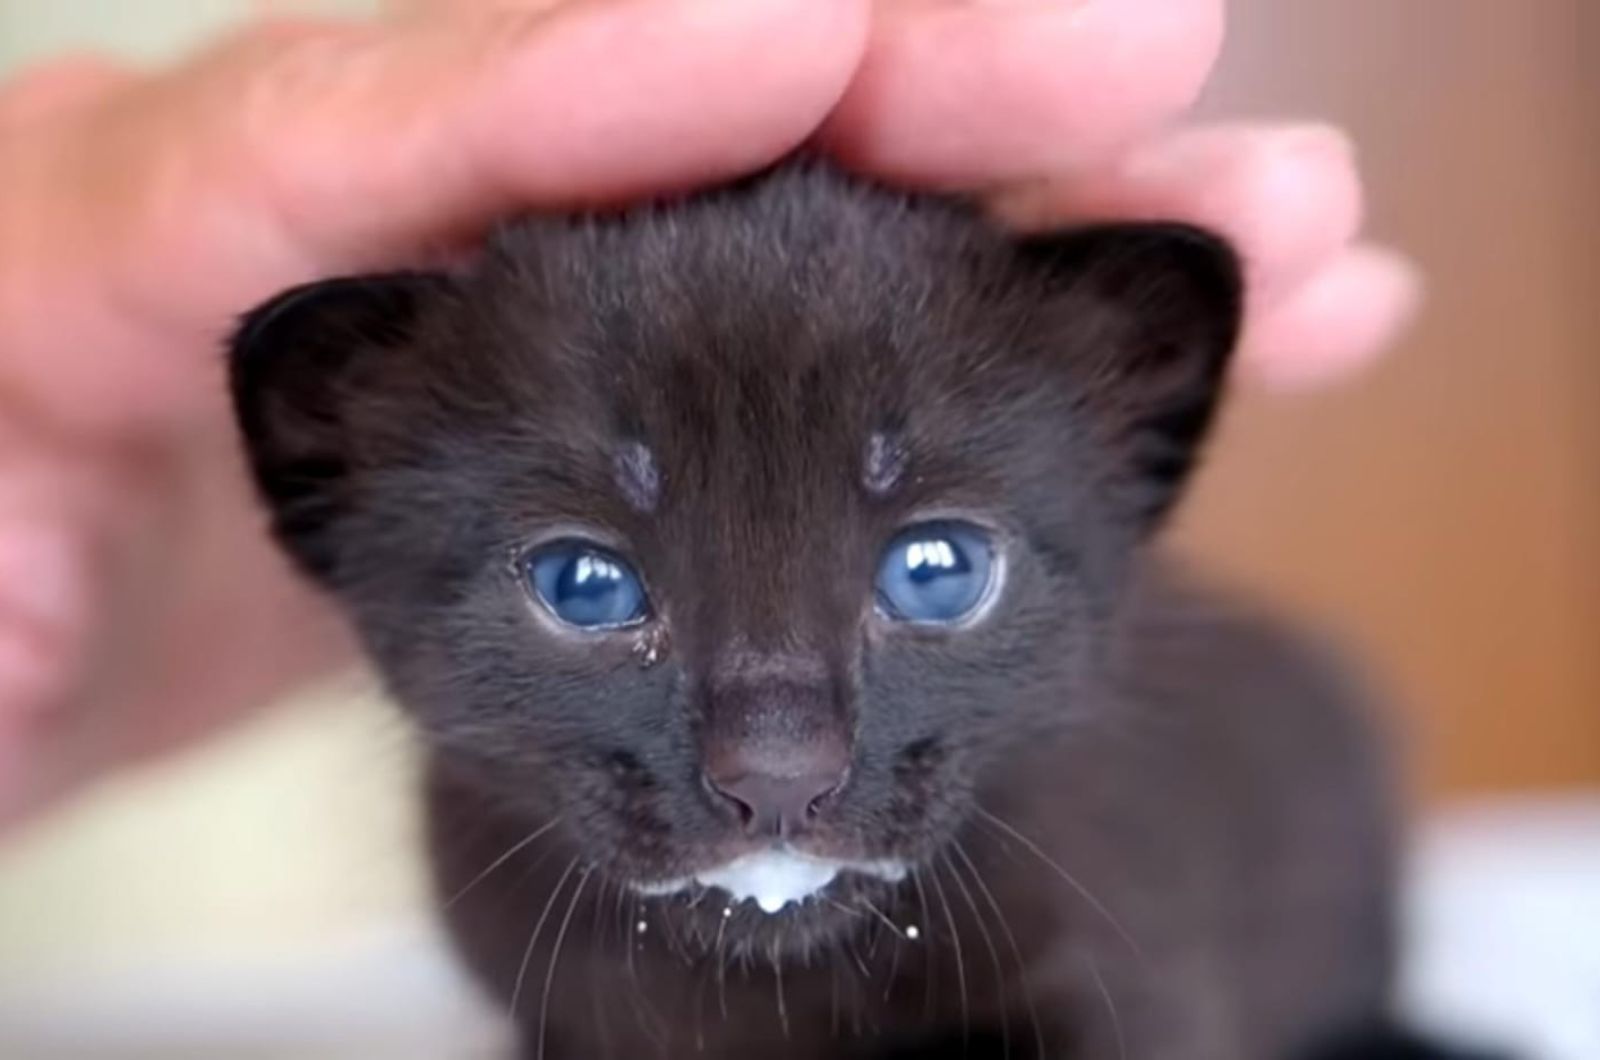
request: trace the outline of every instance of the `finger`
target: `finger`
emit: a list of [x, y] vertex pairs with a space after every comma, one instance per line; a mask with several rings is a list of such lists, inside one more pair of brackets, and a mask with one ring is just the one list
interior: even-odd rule
[[1223, 22], [1221, 0], [1061, 0], [1039, 3], [984, 3], [973, 0], [893, 0], [879, 5], [862, 66], [822, 133], [823, 143], [849, 163], [883, 176], [938, 187], [976, 188], [1074, 170], [1107, 158], [1191, 104], [1219, 51]]
[[[13, 152], [11, 216], [1, 217], [0, 318], [24, 333], [4, 335], [14, 372], [26, 374], [33, 359], [78, 400], [47, 412], [68, 424], [100, 427], [197, 413], [196, 364], [166, 349], [207, 350], [231, 315], [285, 286], [324, 274], [381, 267], [407, 259], [432, 243], [453, 241], [502, 211], [655, 193], [744, 171], [777, 157], [810, 134], [844, 89], [865, 40], [867, 10], [862, 0], [602, 0], [531, 13], [502, 4], [435, 18], [416, 16], [397, 30], [355, 25], [261, 29], [181, 70], [121, 93], [28, 158]], [[128, 321], [138, 322], [137, 335], [177, 336], [160, 350], [110, 360], [100, 351], [135, 349]], [[28, 268], [6, 268], [7, 242]], [[51, 321], [74, 320], [70, 343]]]
[[1182, 220], [1215, 230], [1232, 242], [1244, 261], [1254, 303], [1268, 304], [1290, 291], [1344, 248], [1355, 237], [1362, 219], [1362, 192], [1349, 141], [1339, 130], [1323, 125], [1249, 126], [1227, 125], [1184, 129], [1141, 146], [1109, 166], [1074, 176], [1036, 183], [996, 196], [995, 209], [1008, 221], [1030, 230], [1084, 219]]
[[[281, 225], [293, 252], [319, 267], [345, 268], [411, 249], [420, 240], [457, 233], [507, 209], [610, 200], [726, 176], [766, 162], [802, 139], [836, 101], [858, 57], [865, 11], [856, 0], [616, 0], [558, 7], [499, 4], [434, 19], [412, 19], [403, 31], [322, 28], [283, 40], [250, 41], [157, 91], [159, 146], [195, 140], [194, 187], [163, 187], [164, 198], [221, 200]], [[123, 143], [111, 162], [151, 153]], [[171, 170], [155, 160], [146, 180], [172, 179]], [[187, 109], [169, 107], [175, 94], [192, 103]]]
[[87, 53], [61, 57], [24, 71], [0, 87], [0, 130], [59, 115], [64, 112], [90, 104], [135, 76], [126, 67], [107, 56]]
[[520, 8], [526, 10], [551, 8], [568, 3], [584, 2], [584, 0], [385, 0], [380, 5], [381, 11], [393, 15], [407, 15], [421, 12], [432, 13], [453, 8], [484, 8], [492, 5]]
[[1270, 386], [1293, 389], [1315, 386], [1350, 375], [1388, 349], [1416, 314], [1422, 299], [1422, 283], [1414, 267], [1404, 257], [1385, 249], [1359, 245], [1330, 262], [1289, 295], [1250, 322], [1243, 343], [1242, 366], [1247, 373]]

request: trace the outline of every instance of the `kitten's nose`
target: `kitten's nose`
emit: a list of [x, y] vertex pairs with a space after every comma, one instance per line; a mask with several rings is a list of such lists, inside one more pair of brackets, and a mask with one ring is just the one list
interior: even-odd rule
[[785, 748], [782, 753], [756, 753], [743, 749], [734, 749], [708, 757], [702, 778], [713, 797], [735, 808], [748, 833], [789, 836], [815, 820], [828, 800], [843, 787], [848, 771], [848, 757], [843, 747], [834, 741], [823, 739]]

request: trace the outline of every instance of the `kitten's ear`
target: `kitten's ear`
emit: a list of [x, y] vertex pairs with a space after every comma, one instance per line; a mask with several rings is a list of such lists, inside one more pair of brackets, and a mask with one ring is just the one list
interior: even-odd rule
[[1176, 223], [1128, 223], [1096, 226], [1022, 240], [1020, 248], [1030, 268], [1043, 272], [1064, 316], [1058, 319], [1077, 330], [1088, 322], [1091, 345], [1071, 367], [1099, 419], [1109, 426], [1113, 443], [1126, 462], [1134, 514], [1145, 530], [1155, 529], [1180, 495], [1214, 419], [1242, 322], [1243, 286], [1240, 262], [1228, 243], [1204, 230]]
[[327, 529], [348, 501], [348, 479], [358, 444], [351, 431], [351, 403], [360, 393], [358, 367], [405, 344], [411, 338], [423, 299], [449, 282], [441, 276], [416, 272], [327, 280], [290, 289], [245, 315], [232, 341], [229, 361], [232, 398], [254, 480], [271, 511], [275, 534], [303, 569], [320, 580], [332, 576], [335, 560]]

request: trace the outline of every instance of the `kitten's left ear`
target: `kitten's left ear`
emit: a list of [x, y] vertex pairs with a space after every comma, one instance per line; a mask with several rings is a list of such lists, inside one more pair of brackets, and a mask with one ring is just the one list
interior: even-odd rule
[[1126, 223], [1096, 226], [1021, 240], [1018, 248], [1030, 270], [1046, 277], [1057, 326], [1088, 337], [1088, 349], [1074, 351], [1071, 369], [1079, 389], [1124, 461], [1134, 515], [1146, 531], [1157, 526], [1181, 494], [1212, 424], [1242, 324], [1243, 284], [1239, 260], [1227, 242], [1202, 229], [1175, 223]]
[[[270, 507], [276, 537], [306, 572], [324, 581], [334, 576], [338, 562], [334, 525], [349, 506], [351, 473], [364, 446], [371, 444], [356, 416], [383, 359], [398, 356], [413, 339], [422, 306], [450, 286], [443, 275], [421, 273], [398, 273], [321, 281], [289, 289], [246, 315], [233, 339], [229, 367], [234, 408], [258, 491]], [[387, 367], [390, 374], [407, 370], [391, 360]]]

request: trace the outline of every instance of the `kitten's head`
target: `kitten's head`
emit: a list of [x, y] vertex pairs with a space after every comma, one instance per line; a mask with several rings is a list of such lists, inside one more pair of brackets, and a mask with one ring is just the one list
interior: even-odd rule
[[406, 274], [333, 281], [289, 292], [250, 315], [236, 340], [233, 387], [254, 471], [287, 551], [349, 610], [387, 681], [436, 749], [508, 805], [558, 811], [569, 839], [606, 875], [649, 892], [713, 883], [776, 907], [842, 871], [834, 886], [896, 874], [937, 851], [963, 821], [1006, 745], [1080, 713], [1133, 559], [1177, 497], [1210, 422], [1238, 325], [1241, 289], [1234, 256], [1213, 237], [1176, 225], [1117, 225], [1020, 239], [955, 203], [882, 191], [817, 167], [789, 167], [722, 192], [620, 216], [530, 221], [503, 230], [481, 260], [459, 275]]

